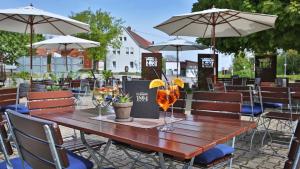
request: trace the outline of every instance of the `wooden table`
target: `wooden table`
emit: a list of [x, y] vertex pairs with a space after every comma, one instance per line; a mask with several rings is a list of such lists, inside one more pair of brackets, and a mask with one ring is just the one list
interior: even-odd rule
[[140, 128], [119, 124], [95, 120], [90, 119], [89, 117], [97, 116], [96, 112], [92, 109], [86, 109], [84, 110], [77, 110], [72, 113], [52, 113], [37, 115], [35, 116], [37, 117], [53, 121], [61, 125], [79, 130], [82, 132], [102, 136], [114, 140], [155, 151], [161, 154], [168, 154], [180, 159], [191, 159], [219, 143], [224, 143], [234, 138], [239, 135], [256, 127], [256, 123], [247, 121], [201, 116], [195, 116], [175, 115], [175, 117], [182, 117], [186, 119], [174, 123], [175, 131], [163, 132], [159, 131], [155, 128], [147, 129]]

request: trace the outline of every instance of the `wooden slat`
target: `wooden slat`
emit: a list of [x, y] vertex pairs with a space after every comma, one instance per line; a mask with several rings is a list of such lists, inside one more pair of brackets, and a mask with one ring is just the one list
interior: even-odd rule
[[68, 99], [51, 100], [32, 101], [28, 103], [28, 107], [30, 110], [35, 109], [42, 109], [49, 108], [62, 107], [66, 107], [73, 106], [74, 104], [74, 99], [72, 98], [66, 98]]
[[28, 95], [28, 99], [30, 100], [34, 100], [51, 99], [68, 98], [73, 97], [73, 95], [71, 91], [50, 91], [48, 92], [29, 92]]
[[261, 91], [270, 92], [280, 92], [287, 93], [288, 92], [288, 88], [286, 87], [263, 87], [265, 86], [261, 87], [260, 88]]
[[17, 88], [0, 88], [0, 95], [4, 94], [17, 93]]
[[237, 113], [240, 113], [241, 111], [241, 104], [237, 103], [232, 103], [214, 102], [194, 101], [192, 103], [192, 109], [197, 110], [201, 110], [206, 111], [204, 110], [213, 111], [231, 112]]
[[75, 106], [71, 106], [67, 107], [64, 107], [54, 108], [40, 109], [30, 110], [30, 115], [46, 114], [57, 113], [61, 113], [74, 112], [75, 108]]
[[215, 101], [232, 102], [241, 102], [242, 96], [240, 93], [236, 93], [232, 92], [230, 93], [226, 93], [220, 92], [222, 93], [214, 92], [215, 93], [209, 92], [194, 92], [193, 95], [193, 100], [208, 100]]
[[231, 113], [217, 112], [207, 111], [191, 110], [191, 114], [193, 115], [206, 116], [217, 117], [221, 118], [225, 118], [240, 119], [240, 114], [235, 113]]
[[9, 105], [16, 104], [16, 99], [13, 99], [9, 100], [1, 100], [0, 102], [0, 106], [5, 106]]
[[7, 94], [2, 94], [4, 95], [0, 94], [0, 102], [4, 100], [12, 100], [12, 99], [16, 100], [17, 94], [15, 93], [11, 93]]

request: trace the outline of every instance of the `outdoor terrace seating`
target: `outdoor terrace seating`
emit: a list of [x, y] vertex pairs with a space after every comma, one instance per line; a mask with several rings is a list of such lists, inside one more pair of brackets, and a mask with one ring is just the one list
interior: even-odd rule
[[25, 114], [29, 113], [29, 111], [27, 107], [23, 104], [20, 104], [19, 101], [19, 89], [17, 88], [1, 88], [0, 91], [0, 112], [2, 112], [2, 113], [7, 109], [14, 110], [20, 113]]

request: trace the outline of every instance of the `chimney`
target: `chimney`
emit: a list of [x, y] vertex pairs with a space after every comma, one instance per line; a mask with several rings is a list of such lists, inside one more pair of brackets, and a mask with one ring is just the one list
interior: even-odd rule
[[130, 31], [131, 31], [131, 27], [129, 26], [126, 28]]
[[154, 41], [152, 41], [153, 46], [154, 45]]

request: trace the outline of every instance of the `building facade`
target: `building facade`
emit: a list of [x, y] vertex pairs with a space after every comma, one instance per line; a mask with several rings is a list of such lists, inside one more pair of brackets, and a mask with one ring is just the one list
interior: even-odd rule
[[115, 73], [123, 72], [140, 73], [141, 73], [141, 57], [142, 53], [147, 53], [152, 52], [146, 49], [152, 44], [152, 43], [139, 35], [132, 30], [131, 31], [131, 27], [127, 27], [122, 29], [122, 34], [118, 37], [121, 42], [121, 47], [117, 49], [110, 47], [108, 53], [106, 57], [106, 69], [111, 71]]

